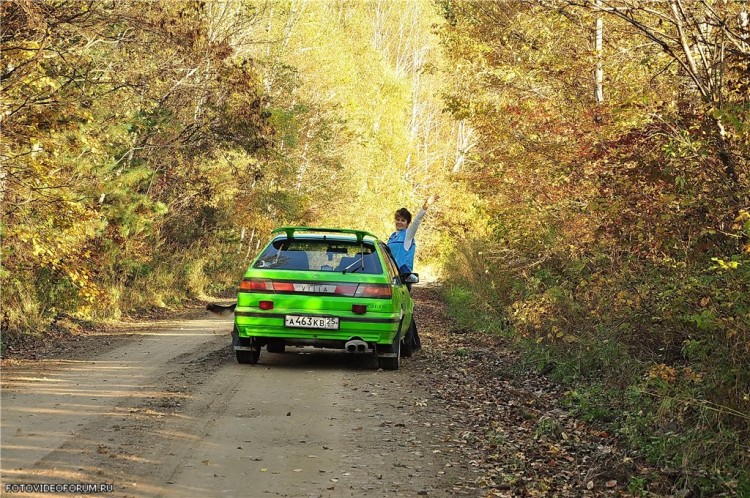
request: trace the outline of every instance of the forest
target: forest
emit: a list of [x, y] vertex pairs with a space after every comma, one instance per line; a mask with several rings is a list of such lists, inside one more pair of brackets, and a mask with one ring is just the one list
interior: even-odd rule
[[0, 149], [2, 346], [44, 335], [60, 317], [105, 324], [144, 309], [176, 307], [190, 299], [232, 295], [247, 264], [277, 225], [333, 226], [368, 230], [384, 238], [392, 231], [393, 212], [403, 205], [414, 212], [431, 193], [441, 196], [420, 229], [417, 267], [424, 280], [438, 281], [447, 310], [465, 328], [507, 337], [532, 365], [569, 387], [565, 400], [577, 416], [604, 424], [647, 459], [664, 463], [679, 481], [700, 490], [701, 496], [750, 494], [750, 74], [750, 19], [746, 0], [231, 0], [197, 1], [83, 0], [13, 0], [0, 3], [2, 145]]

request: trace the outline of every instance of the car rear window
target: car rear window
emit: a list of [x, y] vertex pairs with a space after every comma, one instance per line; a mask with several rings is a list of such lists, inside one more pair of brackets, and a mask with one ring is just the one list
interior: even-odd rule
[[373, 244], [366, 242], [361, 244], [354, 241], [315, 240], [293, 239], [279, 239], [272, 242], [260, 255], [253, 266], [255, 268], [325, 271], [342, 273], [381, 274], [382, 268]]

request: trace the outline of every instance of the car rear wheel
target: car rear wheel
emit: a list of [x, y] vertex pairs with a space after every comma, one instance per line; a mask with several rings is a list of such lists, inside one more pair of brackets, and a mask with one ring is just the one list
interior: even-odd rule
[[414, 352], [416, 343], [415, 340], [415, 325], [414, 320], [412, 320], [408, 330], [401, 342], [401, 356], [406, 357], [411, 357]]
[[384, 346], [378, 345], [378, 354], [381, 354], [381, 348], [383, 349], [382, 353], [390, 353], [389, 356], [378, 356], [378, 367], [384, 370], [398, 370], [400, 365], [401, 340], [396, 337], [395, 344]]
[[259, 358], [260, 352], [259, 350], [254, 350], [250, 351], [246, 350], [236, 350], [235, 352], [238, 363], [243, 364], [256, 364]]
[[[256, 364], [258, 361], [260, 353], [259, 347], [256, 346], [254, 350], [244, 349], [235, 349], [236, 358], [239, 364]], [[237, 326], [235, 324], [232, 334], [232, 347], [246, 347], [253, 346], [253, 338], [240, 338]]]

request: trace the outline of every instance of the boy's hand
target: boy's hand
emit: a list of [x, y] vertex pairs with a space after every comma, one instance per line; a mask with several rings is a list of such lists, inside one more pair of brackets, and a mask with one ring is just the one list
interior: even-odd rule
[[427, 210], [430, 205], [431, 205], [439, 199], [439, 195], [431, 195], [425, 202], [423, 206], [423, 210]]

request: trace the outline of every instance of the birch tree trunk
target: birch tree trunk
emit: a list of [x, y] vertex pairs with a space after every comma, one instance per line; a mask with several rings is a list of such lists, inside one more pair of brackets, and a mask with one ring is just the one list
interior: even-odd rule
[[[595, 49], [597, 61], [595, 80], [595, 97], [597, 105], [604, 103], [603, 82], [604, 73], [603, 66], [603, 19], [600, 13], [598, 14], [596, 19], [595, 36]], [[601, 0], [596, 0], [596, 5], [597, 9], [601, 9]]]

